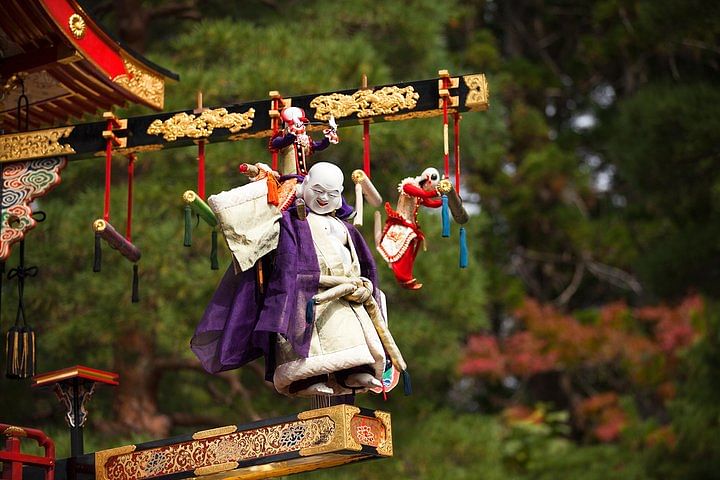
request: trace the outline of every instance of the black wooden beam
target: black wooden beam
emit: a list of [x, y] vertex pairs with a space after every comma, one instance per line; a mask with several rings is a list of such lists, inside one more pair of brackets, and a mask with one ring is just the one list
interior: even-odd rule
[[[331, 112], [339, 127], [359, 125], [366, 121], [373, 122], [396, 121], [442, 115], [442, 99], [447, 97], [451, 111], [485, 110], [488, 106], [488, 87], [483, 74], [446, 76], [450, 88], [443, 88], [443, 77], [373, 87], [282, 98], [285, 104], [303, 108], [313, 127], [324, 128]], [[127, 127], [114, 132], [126, 144], [118, 152], [148, 151], [192, 145], [197, 139], [207, 139], [213, 143], [271, 136], [272, 130], [273, 99], [267, 99], [206, 109], [202, 118], [192, 110], [147, 115], [127, 118]], [[106, 148], [102, 133], [108, 125], [104, 121], [12, 134], [0, 135], [0, 162], [6, 163], [65, 154], [70, 161], [94, 156]]]

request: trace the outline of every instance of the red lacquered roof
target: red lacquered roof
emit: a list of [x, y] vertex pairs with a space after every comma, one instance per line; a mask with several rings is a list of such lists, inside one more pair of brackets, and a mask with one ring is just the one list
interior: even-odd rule
[[19, 85], [3, 94], [3, 84], [18, 85], [8, 79], [15, 75], [23, 79], [30, 106], [29, 129], [67, 123], [68, 119], [111, 109], [131, 103], [139, 103], [157, 110], [163, 110], [165, 81], [178, 79], [177, 75], [159, 67], [133, 52], [114, 39], [74, 0], [2, 0], [3, 13], [0, 17], [0, 128], [9, 133], [17, 130], [16, 108], [21, 91]]

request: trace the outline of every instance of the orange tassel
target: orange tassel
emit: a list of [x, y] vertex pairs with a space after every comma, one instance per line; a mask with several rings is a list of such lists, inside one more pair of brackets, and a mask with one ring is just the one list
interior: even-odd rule
[[267, 177], [267, 188], [268, 186], [267, 203], [275, 205], [279, 205], [278, 182], [272, 174], [268, 174]]

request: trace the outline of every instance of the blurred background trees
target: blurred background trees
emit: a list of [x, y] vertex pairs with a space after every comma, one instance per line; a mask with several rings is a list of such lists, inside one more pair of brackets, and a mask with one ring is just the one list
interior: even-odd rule
[[[265, 98], [270, 89], [290, 95], [354, 88], [365, 73], [371, 85], [433, 77], [444, 67], [454, 74], [486, 72], [491, 86], [491, 110], [462, 115], [463, 192], [477, 211], [467, 228], [472, 260], [467, 270], [457, 270], [457, 231], [450, 240], [439, 238], [439, 217], [425, 211], [420, 218], [429, 240], [428, 251], [420, 254], [416, 273], [425, 286], [419, 293], [399, 290], [383, 267], [383, 286], [389, 298], [392, 329], [412, 368], [415, 396], [391, 395], [388, 401], [364, 395], [358, 403], [393, 412], [396, 459], [305, 475], [317, 478], [583, 478], [712, 478], [720, 468], [720, 390], [713, 380], [720, 368], [719, 280], [720, 228], [720, 86], [720, 4], [696, 0], [492, 1], [255, 1], [87, 0], [85, 6], [126, 43], [182, 77], [167, 89], [167, 110], [193, 107], [196, 90], [203, 90], [207, 106]], [[102, 164], [89, 160], [68, 166], [60, 188], [41, 201], [49, 219], [27, 237], [28, 262], [40, 266], [40, 275], [26, 284], [29, 321], [39, 330], [39, 369], [45, 371], [79, 363], [120, 372], [121, 387], [98, 392], [92, 402], [86, 442], [89, 450], [308, 409], [306, 402], [281, 398], [262, 379], [262, 364], [214, 377], [201, 372], [188, 349], [189, 338], [222, 273], [208, 269], [209, 233], [197, 227], [192, 249], [182, 248], [182, 191], [195, 186], [195, 151], [183, 149], [144, 154], [138, 164], [134, 236], [142, 249], [140, 306], [129, 303], [130, 267], [120, 257], [105, 255], [102, 273], [93, 274], [90, 223], [102, 210]], [[442, 162], [442, 122], [438, 118], [372, 125], [373, 176], [385, 198], [394, 203], [397, 181]], [[1, 379], [2, 421], [44, 427], [64, 442], [61, 408], [48, 394], [30, 391], [27, 383]], [[239, 162], [268, 161], [265, 139], [208, 146], [208, 192], [225, 190], [244, 182], [235, 171]], [[361, 165], [361, 130], [344, 128], [339, 145], [317, 155], [349, 171]], [[113, 215], [124, 216], [123, 175], [118, 162], [113, 195]], [[3, 326], [13, 314], [13, 285], [4, 282]]]

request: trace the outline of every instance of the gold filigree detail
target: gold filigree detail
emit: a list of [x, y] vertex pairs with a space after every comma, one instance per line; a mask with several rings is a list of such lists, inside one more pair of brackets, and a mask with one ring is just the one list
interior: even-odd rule
[[[136, 451], [131, 450], [108, 455], [103, 452], [96, 453], [96, 474], [98, 479], [129, 480], [140, 480], [165, 475], [189, 472], [206, 475], [235, 468], [239, 463], [281, 454], [296, 452], [305, 448], [326, 444], [336, 436], [336, 426], [329, 417], [324, 416], [228, 433], [220, 432], [236, 427], [225, 427], [198, 433], [202, 436], [209, 435], [203, 438], [165, 446]], [[102, 462], [98, 463], [98, 454], [104, 454]]]
[[164, 105], [164, 79], [136, 62], [123, 56], [123, 63], [128, 74], [123, 74], [114, 78], [113, 82], [128, 90], [158, 110], [162, 110]]
[[[135, 153], [151, 152], [163, 150], [163, 145], [157, 144], [152, 144], [150, 145], [146, 145], [134, 146], [122, 148], [113, 148], [113, 155], [127, 155]], [[105, 157], [106, 153], [104, 150], [102, 151], [95, 152], [94, 157]]]
[[0, 136], [0, 162], [12, 162], [23, 160], [53, 156], [71, 154], [76, 152], [69, 144], [61, 144], [60, 139], [68, 137], [75, 127], [63, 127], [61, 128], [19, 133]]
[[303, 412], [297, 418], [309, 418], [326, 417], [335, 425], [334, 434], [327, 443], [307, 447], [300, 450], [300, 456], [307, 456], [344, 450], [352, 450], [359, 451], [363, 448], [355, 439], [352, 434], [351, 423], [352, 418], [360, 412], [359, 408], [348, 405], [339, 405]]
[[463, 76], [465, 83], [469, 89], [465, 102], [465, 106], [471, 110], [480, 111], [487, 110], [489, 103], [489, 88], [488, 83], [484, 74], [476, 74], [476, 75]]
[[86, 24], [83, 18], [79, 14], [75, 13], [69, 16], [68, 22], [69, 28], [71, 32], [76, 39], [80, 39], [84, 36], [86, 28]]
[[131, 453], [137, 448], [135, 445], [128, 445], [119, 447], [95, 452], [95, 475], [97, 480], [111, 480], [111, 477], [107, 476], [104, 468], [107, 461], [113, 457], [124, 455]]
[[[418, 119], [434, 117], [442, 115], [444, 111], [440, 110], [429, 110], [414, 112], [384, 117], [385, 121], [400, 121], [412, 119]], [[449, 109], [448, 111], [450, 112], [454, 111]]]
[[377, 447], [378, 454], [386, 456], [393, 456], [392, 431], [391, 422], [391, 418], [390, 413], [382, 411], [375, 411], [374, 413], [376, 418], [382, 423], [385, 429], [385, 434], [384, 438]]
[[330, 95], [318, 96], [311, 101], [310, 106], [316, 109], [315, 118], [328, 121], [331, 115], [338, 119], [357, 113], [357, 118], [366, 118], [381, 115], [389, 115], [404, 110], [411, 110], [416, 107], [419, 96], [412, 86], [402, 87], [388, 86], [375, 90], [366, 89], [357, 91], [351, 95], [336, 93]]
[[198, 116], [181, 112], [164, 121], [157, 119], [153, 121], [147, 129], [147, 133], [151, 135], [162, 135], [166, 141], [173, 141], [181, 137], [200, 138], [210, 137], [215, 128], [228, 128], [232, 134], [252, 126], [255, 111], [252, 107], [246, 113], [230, 113], [224, 108], [217, 109], [204, 111]]

